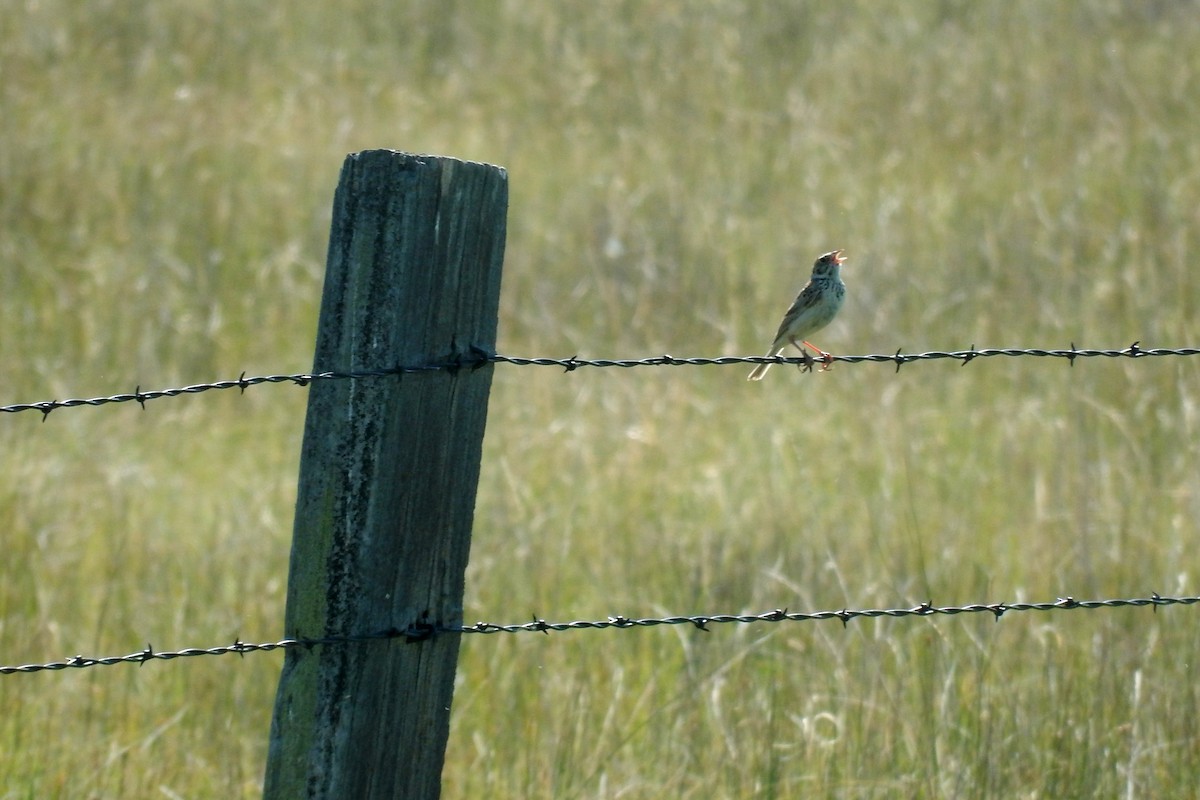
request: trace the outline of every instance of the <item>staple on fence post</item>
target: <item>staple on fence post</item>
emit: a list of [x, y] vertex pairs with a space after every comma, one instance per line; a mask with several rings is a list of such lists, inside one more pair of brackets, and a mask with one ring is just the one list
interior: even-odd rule
[[[430, 370], [404, 375], [403, 380], [372, 378], [312, 383], [302, 451], [286, 611], [286, 636], [293, 638], [343, 637], [428, 623], [433, 629], [461, 627], [463, 587], [493, 365], [470, 370]], [[450, 362], [475, 348], [494, 353], [507, 201], [507, 175], [501, 167], [387, 151], [368, 151], [347, 156], [336, 193], [313, 371], [358, 371]], [[276, 700], [264, 788], [266, 798], [427, 798], [439, 795], [459, 637], [445, 634], [410, 642], [381, 640], [287, 649]]]

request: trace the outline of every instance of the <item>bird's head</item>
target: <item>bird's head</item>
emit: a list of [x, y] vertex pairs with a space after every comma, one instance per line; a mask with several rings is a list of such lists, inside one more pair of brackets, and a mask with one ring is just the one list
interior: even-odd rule
[[813, 270], [814, 274], [837, 274], [839, 268], [847, 260], [842, 256], [844, 250], [838, 249], [831, 252], [821, 255], [814, 264]]

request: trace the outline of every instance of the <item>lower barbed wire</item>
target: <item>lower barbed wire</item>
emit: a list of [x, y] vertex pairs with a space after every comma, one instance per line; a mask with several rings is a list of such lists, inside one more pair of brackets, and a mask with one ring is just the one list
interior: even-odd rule
[[510, 624], [480, 622], [467, 626], [442, 626], [423, 622], [406, 628], [393, 628], [364, 634], [313, 638], [298, 637], [263, 643], [251, 643], [236, 639], [230, 644], [206, 648], [190, 648], [173, 651], [157, 651], [150, 644], [140, 651], [123, 656], [105, 657], [74, 656], [60, 661], [0, 667], [0, 674], [22, 674], [115, 665], [125, 663], [142, 665], [149, 661], [274, 651], [298, 648], [309, 649], [321, 646], [337, 646], [383, 640], [403, 639], [407, 643], [426, 641], [442, 635], [513, 633], [539, 633], [651, 627], [662, 625], [689, 625], [707, 632], [710, 625], [796, 622], [838, 620], [845, 626], [855, 619], [885, 617], [899, 618], [982, 613], [992, 614], [997, 621], [1006, 613], [1035, 611], [1044, 612], [1130, 607], [1189, 605], [1200, 603], [1200, 596], [1167, 597], [1156, 593], [1144, 598], [1077, 600], [1069, 596], [1046, 602], [980, 603], [956, 606], [934, 606], [931, 601], [912, 607], [887, 609], [831, 610], [806, 613], [779, 608], [757, 614], [720, 614], [633, 618], [617, 615], [601, 620], [580, 620], [568, 622], [550, 622], [535, 616], [529, 622]]
[[[40, 411], [45, 419], [54, 410], [135, 402], [144, 409], [147, 401], [237, 388], [243, 393], [249, 387], [265, 384], [292, 384], [303, 387], [319, 381], [385, 378], [424, 372], [474, 370], [490, 364], [506, 364], [516, 366], [551, 366], [571, 372], [581, 368], [744, 365], [764, 363], [809, 366], [804, 358], [779, 356], [678, 357], [665, 355], [634, 359], [594, 359], [508, 356], [473, 348], [470, 352], [419, 365], [406, 365], [362, 371], [325, 371], [306, 373], [248, 376], [243, 373], [238, 378], [144, 392], [139, 385], [133, 392], [95, 397], [20, 403], [0, 406], [0, 412]], [[1080, 349], [1073, 346], [1067, 349], [1017, 348], [971, 348], [967, 350], [906, 353], [899, 349], [893, 354], [829, 355], [828, 363], [894, 363], [898, 372], [900, 365], [921, 361], [947, 359], [958, 361], [963, 366], [977, 358], [1014, 357], [1064, 358], [1073, 366], [1076, 358], [1135, 358], [1200, 355], [1200, 348], [1141, 348], [1139, 341], [1122, 349]]]

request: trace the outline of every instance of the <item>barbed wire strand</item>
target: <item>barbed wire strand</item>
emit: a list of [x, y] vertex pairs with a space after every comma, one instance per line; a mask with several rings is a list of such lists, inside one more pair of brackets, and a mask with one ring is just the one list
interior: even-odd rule
[[785, 608], [758, 614], [728, 614], [635, 618], [611, 616], [604, 620], [551, 623], [534, 615], [530, 622], [515, 624], [478, 623], [468, 626], [444, 627], [422, 623], [403, 629], [394, 628], [369, 634], [308, 639], [291, 639], [262, 643], [247, 643], [237, 638], [231, 644], [207, 648], [191, 648], [175, 651], [157, 651], [151, 646], [125, 656], [93, 657], [78, 655], [56, 662], [0, 667], [0, 674], [19, 674], [114, 665], [123, 663], [144, 664], [150, 661], [202, 656], [214, 656], [357, 643], [370, 641], [402, 639], [409, 643], [449, 634], [544, 633], [614, 628], [626, 629], [664, 625], [689, 625], [708, 633], [710, 625], [821, 621], [840, 620], [845, 628], [854, 619], [885, 617], [898, 618], [990, 613], [996, 621], [1009, 612], [1088, 610], [1125, 607], [1157, 607], [1200, 603], [1200, 596], [1168, 597], [1153, 593], [1150, 597], [1078, 601], [1068, 595], [1051, 602], [980, 603], [961, 606], [935, 606], [930, 601], [908, 608], [821, 611], [812, 613], [790, 612]]
[[[59, 409], [136, 402], [144, 409], [147, 401], [236, 388], [244, 393], [247, 388], [262, 384], [291, 383], [302, 387], [317, 381], [378, 378], [420, 372], [477, 369], [488, 364], [555, 367], [571, 372], [582, 368], [740, 365], [767, 363], [811, 368], [811, 364], [798, 357], [734, 356], [681, 358], [667, 355], [638, 359], [592, 359], [506, 356], [473, 349], [469, 354], [462, 354], [433, 363], [369, 370], [247, 376], [243, 371], [239, 378], [143, 392], [139, 384], [133, 392], [97, 397], [21, 403], [0, 406], [0, 412], [40, 411], [45, 419], [51, 412]], [[1123, 349], [1079, 349], [1072, 343], [1070, 349], [1008, 348], [977, 348], [972, 344], [969, 350], [904, 353], [899, 348], [894, 354], [832, 355], [827, 363], [894, 363], [897, 373], [902, 365], [914, 362], [943, 359], [957, 360], [963, 366], [978, 358], [1013, 357], [1062, 358], [1072, 366], [1077, 358], [1135, 358], [1200, 355], [1200, 348], [1141, 348], [1139, 341]]]

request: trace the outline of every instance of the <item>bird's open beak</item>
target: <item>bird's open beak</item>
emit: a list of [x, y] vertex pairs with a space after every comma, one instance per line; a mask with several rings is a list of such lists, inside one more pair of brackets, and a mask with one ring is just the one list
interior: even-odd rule
[[845, 263], [846, 259], [842, 255], [844, 252], [844, 250], [839, 249], [834, 251], [833, 256], [836, 264], [840, 265]]

